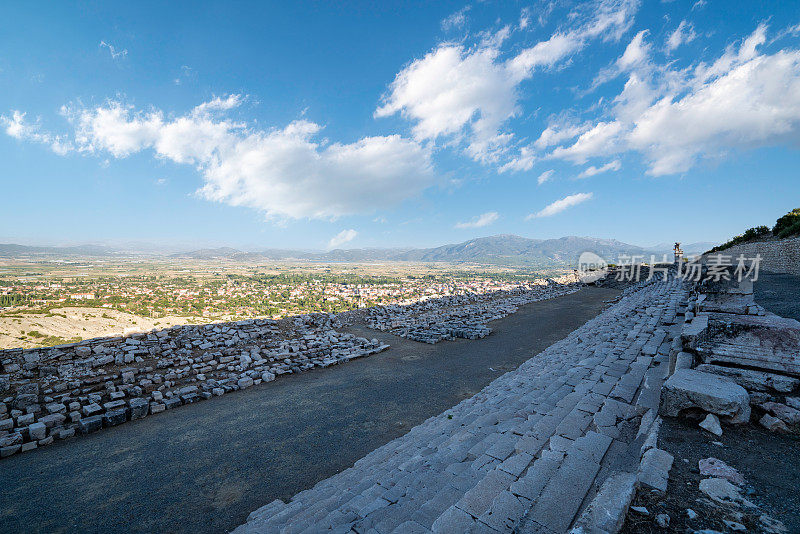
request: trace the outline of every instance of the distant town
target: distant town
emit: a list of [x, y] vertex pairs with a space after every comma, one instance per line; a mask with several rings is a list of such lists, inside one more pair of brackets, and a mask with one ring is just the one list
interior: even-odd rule
[[389, 269], [355, 265], [278, 265], [256, 266], [194, 262], [137, 264], [133, 263], [41, 261], [42, 262], [0, 265], [0, 321], [3, 325], [0, 344], [4, 348], [58, 345], [100, 335], [119, 334], [181, 324], [236, 320], [259, 317], [276, 319], [307, 313], [335, 313], [378, 305], [412, 303], [433, 298], [470, 294], [477, 295], [526, 287], [547, 276], [561, 274], [564, 270], [538, 271], [457, 267], [446, 265], [394, 265]]

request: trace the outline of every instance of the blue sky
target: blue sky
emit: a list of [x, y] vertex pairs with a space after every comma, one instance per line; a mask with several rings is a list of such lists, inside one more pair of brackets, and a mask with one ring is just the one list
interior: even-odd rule
[[292, 248], [430, 246], [505, 232], [539, 239], [584, 234], [644, 245], [674, 241], [722, 241], [751, 226], [769, 223], [800, 204], [797, 149], [800, 138], [800, 4], [792, 2], [647, 2], [601, 0], [586, 2], [289, 3], [21, 3], [0, 7], [0, 177], [5, 200], [0, 216], [0, 242], [51, 244], [146, 242], [187, 247], [226, 245], [244, 248], [287, 247]]

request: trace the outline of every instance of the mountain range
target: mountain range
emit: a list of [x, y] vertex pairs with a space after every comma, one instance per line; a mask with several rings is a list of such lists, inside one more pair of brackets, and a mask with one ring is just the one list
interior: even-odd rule
[[[336, 249], [328, 251], [307, 251], [283, 249], [266, 249], [255, 251], [244, 251], [228, 247], [199, 249], [194, 251], [170, 254], [163, 256], [176, 259], [219, 260], [250, 262], [282, 260], [297, 260], [313, 262], [382, 262], [391, 261], [467, 263], [536, 267], [550, 267], [575, 265], [582, 252], [593, 252], [610, 262], [614, 262], [624, 255], [640, 255], [646, 258], [653, 254], [660, 258], [662, 254], [671, 254], [671, 244], [664, 244], [651, 247], [641, 247], [614, 240], [572, 236], [555, 239], [533, 239], [505, 234], [473, 239], [459, 243], [430, 248], [388, 248]], [[0, 257], [45, 256], [99, 257], [130, 256], [131, 253], [101, 246], [89, 245], [70, 247], [30, 247], [22, 245], [0, 244]], [[712, 247], [714, 243], [695, 243], [682, 246], [687, 255], [699, 254]]]

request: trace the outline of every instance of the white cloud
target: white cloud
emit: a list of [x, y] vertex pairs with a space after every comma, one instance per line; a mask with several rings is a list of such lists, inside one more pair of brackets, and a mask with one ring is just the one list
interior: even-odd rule
[[471, 6], [465, 6], [465, 7], [453, 13], [447, 17], [441, 22], [441, 26], [443, 30], [447, 31], [455, 29], [461, 29], [465, 24], [467, 19], [466, 14], [470, 10]]
[[649, 53], [649, 45], [644, 42], [644, 38], [647, 34], [649, 30], [642, 30], [633, 38], [626, 48], [622, 56], [617, 60], [617, 64], [620, 70], [628, 70], [641, 64], [647, 60]]
[[104, 47], [108, 49], [110, 53], [112, 58], [116, 60], [117, 59], [124, 58], [128, 53], [127, 49], [118, 50], [115, 46], [102, 40], [99, 44], [99, 47], [102, 48]]
[[499, 168], [498, 172], [502, 173], [510, 171], [526, 171], [531, 169], [537, 160], [538, 158], [534, 151], [530, 147], [524, 146], [521, 147], [518, 155], [510, 160]]
[[600, 167], [591, 166], [587, 168], [578, 175], [578, 178], [584, 178], [611, 171], [617, 171], [621, 169], [621, 164], [620, 160], [614, 160]]
[[17, 139], [44, 144], [49, 146], [52, 151], [60, 155], [65, 155], [75, 149], [73, 144], [66, 138], [41, 131], [38, 123], [32, 125], [26, 122], [26, 114], [15, 109], [10, 116], [0, 115], [0, 124], [4, 127], [6, 134]]
[[537, 179], [537, 184], [540, 185], [550, 180], [554, 174], [554, 170], [550, 169], [545, 171], [541, 173]]
[[496, 162], [514, 136], [505, 130], [505, 122], [518, 114], [518, 87], [524, 81], [532, 77], [536, 69], [551, 67], [584, 48], [591, 38], [618, 39], [630, 26], [637, 2], [626, 0], [601, 0], [586, 6], [585, 12], [576, 13], [573, 29], [557, 31], [548, 39], [523, 50], [505, 60], [500, 47], [510, 31], [507, 27], [484, 40], [473, 48], [454, 43], [441, 44], [423, 57], [412, 62], [398, 73], [375, 113], [376, 118], [398, 114], [413, 122], [413, 135], [418, 141], [445, 139], [465, 146], [466, 153], [475, 160], [483, 163]]
[[[157, 158], [195, 166], [204, 178], [204, 185], [197, 191], [200, 196], [209, 200], [261, 210], [270, 218], [282, 219], [317, 218], [328, 219], [390, 207], [419, 193], [434, 182], [430, 151], [416, 142], [397, 135], [365, 137], [350, 144], [334, 143], [315, 140], [323, 126], [304, 120], [297, 120], [282, 128], [261, 130], [223, 118], [224, 113], [242, 102], [241, 96], [233, 95], [203, 103], [184, 115], [167, 117], [160, 110], [138, 111], [115, 100], [94, 108], [65, 108], [61, 111], [73, 124], [75, 149], [83, 153], [96, 154], [108, 153], [117, 159], [151, 149]], [[13, 119], [2, 118], [9, 135], [25, 136], [20, 129], [24, 115], [14, 115]]]
[[343, 230], [330, 239], [328, 245], [328, 249], [336, 248], [342, 245], [351, 241], [357, 237], [358, 232], [353, 229], [346, 229], [348, 230]]
[[522, 9], [520, 16], [519, 25], [518, 24], [519, 29], [523, 30], [527, 28], [530, 24], [530, 17], [531, 9], [526, 7]]
[[610, 122], [600, 122], [591, 129], [580, 135], [574, 144], [568, 147], [559, 147], [553, 150], [552, 157], [566, 159], [570, 160], [576, 163], [585, 163], [589, 157], [615, 152], [619, 134], [623, 130], [623, 125], [617, 121]]
[[472, 218], [470, 221], [464, 222], [460, 222], [455, 225], [455, 228], [460, 229], [481, 228], [489, 225], [498, 220], [499, 216], [497, 212], [491, 211]]
[[567, 124], [551, 123], [541, 134], [539, 138], [534, 143], [534, 147], [541, 150], [573, 138], [585, 132], [592, 127], [590, 124], [579, 125], [571, 124]]
[[686, 22], [686, 20], [682, 20], [678, 27], [669, 35], [666, 44], [666, 48], [668, 52], [673, 51], [683, 44], [693, 41], [697, 36], [692, 25]]
[[649, 72], [642, 70], [632, 73], [623, 91], [615, 100], [611, 118], [604, 118], [570, 145], [556, 147], [549, 156], [583, 164], [590, 158], [635, 151], [643, 155], [651, 175], [675, 174], [689, 170], [702, 158], [718, 158], [736, 149], [748, 149], [785, 144], [796, 146], [800, 141], [800, 51], [788, 49], [769, 54], [759, 52], [759, 47], [766, 42], [766, 26], [760, 26], [737, 46], [730, 45], [714, 62], [698, 64], [685, 69], [653, 65]]
[[571, 207], [582, 203], [589, 200], [593, 197], [593, 193], [579, 193], [567, 196], [548, 205], [538, 212], [530, 214], [526, 218], [527, 221], [535, 218], [539, 218], [552, 216], [562, 212]]

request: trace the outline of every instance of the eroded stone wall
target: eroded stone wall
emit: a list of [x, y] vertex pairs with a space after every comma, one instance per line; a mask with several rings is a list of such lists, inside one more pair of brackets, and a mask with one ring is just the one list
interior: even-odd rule
[[800, 237], [787, 239], [752, 242], [734, 246], [724, 250], [721, 254], [732, 255], [734, 259], [743, 254], [746, 258], [754, 257], [758, 254], [762, 259], [760, 267], [763, 270], [776, 273], [783, 273], [795, 275], [800, 275]]

